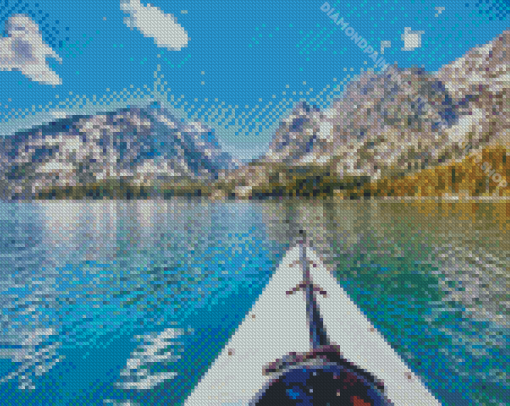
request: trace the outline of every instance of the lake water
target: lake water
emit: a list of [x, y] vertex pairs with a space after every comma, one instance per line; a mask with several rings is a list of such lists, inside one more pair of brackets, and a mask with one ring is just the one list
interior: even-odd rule
[[443, 405], [508, 405], [509, 321], [510, 203], [423, 203], [288, 201], [273, 202], [214, 202], [182, 199], [169, 201], [0, 203], [0, 398], [4, 404], [57, 405], [181, 405], [259, 296], [299, 229], [305, 229], [325, 263], [335, 270], [339, 283]]

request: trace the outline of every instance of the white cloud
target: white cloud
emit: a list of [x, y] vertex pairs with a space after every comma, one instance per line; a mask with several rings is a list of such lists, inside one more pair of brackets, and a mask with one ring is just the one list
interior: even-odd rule
[[383, 54], [384, 54], [384, 49], [390, 47], [391, 47], [391, 41], [381, 41], [380, 53]]
[[400, 49], [403, 51], [412, 51], [417, 48], [421, 47], [421, 35], [424, 34], [424, 31], [412, 31], [410, 27], [405, 27], [404, 34], [401, 35], [401, 38], [404, 42], [404, 48]]
[[438, 12], [435, 15], [435, 17], [438, 17], [442, 12], [443, 11], [445, 10], [445, 7], [437, 7], [434, 9]]
[[27, 15], [22, 14], [16, 14], [9, 18], [6, 25], [6, 29], [7, 37], [0, 37], [0, 70], [7, 71], [18, 70], [25, 76], [34, 81], [46, 84], [57, 85], [61, 84], [61, 79], [55, 72], [50, 69], [46, 62], [47, 57], [55, 58], [61, 63], [61, 59], [50, 46], [44, 43], [37, 24]]
[[177, 51], [187, 46], [189, 39], [187, 33], [172, 14], [165, 14], [158, 8], [150, 5], [144, 6], [140, 3], [140, 0], [121, 0], [121, 10], [130, 15], [124, 19], [125, 24], [132, 29], [136, 28], [145, 36], [153, 38], [157, 46], [166, 48], [173, 51]]

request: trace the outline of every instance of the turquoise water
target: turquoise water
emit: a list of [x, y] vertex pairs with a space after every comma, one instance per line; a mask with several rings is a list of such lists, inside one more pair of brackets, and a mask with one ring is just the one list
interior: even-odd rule
[[454, 213], [448, 218], [455, 223], [445, 226], [444, 219], [407, 208], [367, 203], [334, 204], [299, 202], [212, 203], [201, 201], [176, 200], [163, 202], [72, 202], [0, 203], [0, 396], [5, 404], [57, 405], [182, 404], [256, 300], [300, 227], [305, 229], [326, 262], [335, 269], [340, 284], [444, 405], [501, 405], [507, 403], [508, 325], [505, 290], [508, 283], [508, 234], [495, 234], [494, 218], [484, 217], [484, 228], [476, 221], [459, 219]]

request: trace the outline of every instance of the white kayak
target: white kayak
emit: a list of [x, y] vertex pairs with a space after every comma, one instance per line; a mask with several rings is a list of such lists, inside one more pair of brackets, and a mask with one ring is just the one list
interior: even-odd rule
[[[306, 303], [301, 294], [288, 295], [289, 290], [302, 284], [303, 274], [298, 266], [291, 264], [300, 260], [300, 245], [288, 251], [266, 287], [233, 336], [185, 402], [187, 406], [219, 405], [224, 406], [244, 406], [250, 403], [269, 380], [262, 372], [267, 365], [291, 352], [304, 353], [310, 350], [310, 332], [306, 317]], [[384, 383], [384, 393], [394, 406], [431, 406], [440, 404], [415, 375], [351, 300], [312, 249], [307, 248], [306, 257], [316, 264], [309, 272], [314, 284], [327, 291], [327, 297], [317, 295], [316, 299], [329, 340], [339, 346], [343, 356]]]

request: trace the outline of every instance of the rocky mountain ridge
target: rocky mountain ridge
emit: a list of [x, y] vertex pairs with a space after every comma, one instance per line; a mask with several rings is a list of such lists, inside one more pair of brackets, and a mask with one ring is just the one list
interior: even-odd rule
[[221, 150], [213, 131], [199, 123], [184, 123], [157, 104], [145, 108], [131, 107], [110, 112], [84, 116], [78, 115], [65, 118], [5, 137], [0, 150], [0, 171], [3, 175], [3, 198], [8, 198], [21, 193], [25, 197], [29, 197], [42, 188], [74, 186], [109, 180], [120, 180], [136, 185], [150, 185], [157, 181], [177, 182], [192, 181], [209, 182], [217, 178], [220, 171], [233, 169], [239, 165], [229, 154]]
[[322, 111], [305, 103], [298, 104], [289, 117], [282, 121], [266, 154], [246, 167], [238, 168], [231, 173], [226, 182], [231, 184], [234, 179], [243, 187], [241, 194], [249, 194], [249, 188], [259, 188], [284, 173], [309, 172], [311, 176], [334, 177], [338, 184], [351, 183], [353, 179], [376, 181], [386, 178], [404, 176], [466, 157], [466, 144], [474, 150], [493, 145], [510, 145], [510, 31], [505, 31], [488, 44], [471, 50], [465, 55], [434, 73], [427, 72], [420, 68], [400, 69], [396, 66], [391, 72], [378, 73], [366, 72], [356, 81], [351, 82], [340, 99], [334, 101], [330, 107]]
[[[8, 198], [13, 195], [32, 196], [39, 188], [77, 186], [112, 180], [148, 187], [190, 183], [202, 195], [246, 197], [291, 194], [298, 189], [333, 191], [361, 187], [366, 183], [409, 176], [462, 159], [470, 152], [494, 146], [510, 146], [510, 31], [505, 31], [488, 44], [473, 49], [437, 72], [428, 72], [420, 68], [401, 69], [396, 66], [382, 73], [366, 72], [348, 85], [342, 97], [323, 110], [303, 102], [297, 104], [290, 115], [281, 122], [265, 155], [248, 163], [240, 163], [221, 150], [212, 130], [197, 123], [182, 123], [158, 105], [145, 108], [132, 107], [92, 116], [73, 116], [6, 137], [0, 152], [0, 173], [4, 174], [0, 186], [0, 196]], [[510, 180], [510, 174], [502, 173], [503, 180]], [[501, 168], [507, 167], [503, 152]]]

